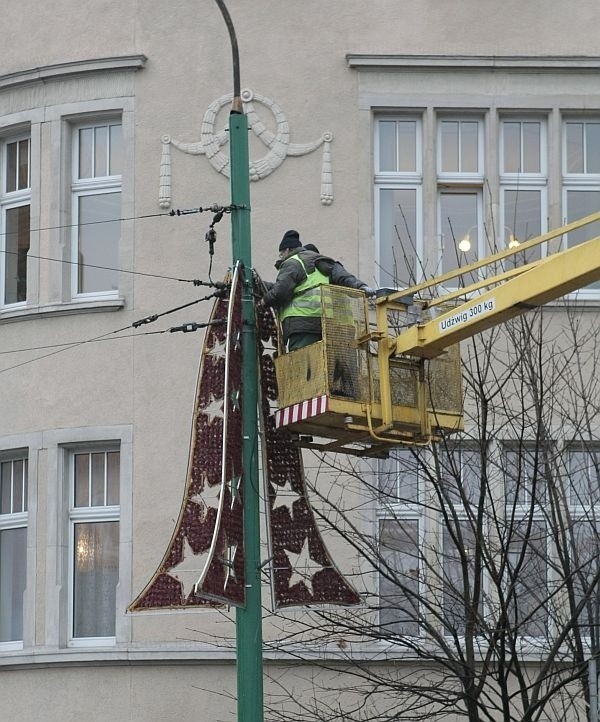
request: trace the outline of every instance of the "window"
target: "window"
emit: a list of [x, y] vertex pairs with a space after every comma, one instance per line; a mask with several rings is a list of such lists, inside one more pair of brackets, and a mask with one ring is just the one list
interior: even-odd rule
[[2, 243], [0, 245], [0, 305], [6, 306], [25, 303], [27, 299], [27, 256], [30, 246], [30, 215], [31, 193], [30, 166], [30, 140], [29, 135], [24, 134], [6, 139], [0, 146], [0, 157], [2, 161], [2, 176], [0, 184], [0, 230]]
[[518, 631], [521, 636], [532, 636], [543, 637], [547, 635], [548, 613], [548, 536], [545, 524], [542, 520], [515, 519], [507, 512], [508, 523], [510, 527], [507, 531], [507, 556], [505, 589], [507, 613], [509, 617], [511, 628]]
[[584, 628], [583, 636], [597, 636], [597, 624], [600, 608], [597, 591], [598, 586], [597, 577], [600, 558], [600, 520], [591, 517], [585, 518], [580, 517], [574, 523], [571, 558], [575, 604], [579, 604], [585, 598], [585, 605], [580, 613], [579, 622]]
[[542, 504], [546, 501], [543, 456], [540, 448], [525, 446], [520, 448], [514, 448], [506, 447], [504, 451], [505, 491], [507, 503], [513, 505], [529, 506], [533, 504]]
[[419, 119], [407, 117], [403, 119], [382, 119], [377, 123], [376, 200], [378, 206], [380, 249], [378, 263], [381, 285], [392, 286], [405, 286], [414, 284], [420, 279], [422, 272], [420, 261], [422, 254], [420, 232], [422, 174], [421, 165], [421, 123]]
[[477, 506], [481, 493], [482, 478], [481, 469], [481, 454], [479, 449], [463, 444], [448, 444], [438, 455], [440, 480], [449, 499], [459, 505], [466, 506], [470, 504]]
[[0, 459], [0, 646], [12, 647], [10, 643], [19, 642], [23, 639], [23, 600], [26, 584], [27, 506], [28, 484], [28, 465], [26, 456]]
[[116, 601], [116, 589], [119, 577], [120, 455], [118, 449], [73, 451], [70, 457], [71, 488], [70, 520], [71, 640], [115, 638]]
[[417, 636], [419, 632], [421, 549], [422, 549], [420, 511], [419, 507], [422, 460], [422, 454], [408, 449], [397, 449], [390, 454], [390, 458], [380, 463], [378, 478], [379, 482], [380, 504], [384, 517], [379, 520], [380, 567], [379, 582], [379, 621], [384, 633]]
[[479, 504], [482, 491], [481, 455], [479, 449], [467, 443], [456, 442], [440, 448], [437, 454], [439, 480], [443, 490], [442, 512], [448, 521], [443, 525], [441, 543], [442, 547], [441, 562], [442, 566], [443, 616], [446, 634], [463, 635], [467, 618], [475, 614], [478, 628], [483, 609], [483, 575], [481, 570], [479, 579], [475, 578], [476, 537], [478, 520], [475, 510]]
[[439, 226], [442, 250], [442, 274], [459, 267], [467, 265], [477, 260], [480, 254], [481, 239], [483, 235], [481, 228], [481, 192], [477, 190], [461, 190], [439, 192]]
[[[510, 117], [501, 121], [500, 150], [500, 183], [502, 227], [500, 235], [502, 248], [528, 240], [541, 234], [546, 231], [547, 205], [547, 184], [546, 123], [541, 120]], [[519, 262], [529, 262], [540, 258], [542, 249], [538, 247], [527, 252], [526, 257], [518, 258]]]
[[419, 520], [402, 519], [397, 521], [381, 520], [379, 531], [381, 560], [379, 593], [380, 613], [380, 624], [384, 632], [415, 636], [419, 634], [419, 570], [420, 566], [419, 537]]
[[476, 120], [451, 120], [441, 120], [439, 126], [439, 161], [438, 172], [440, 176], [462, 177], [463, 181], [472, 175], [478, 181], [483, 172], [481, 155], [480, 122]]
[[[563, 175], [565, 222], [571, 222], [595, 212], [600, 208], [600, 120], [582, 120], [568, 119], [564, 122], [563, 137]], [[600, 221], [568, 234], [568, 246], [576, 245], [600, 234]], [[595, 282], [586, 289], [600, 289], [600, 282]]]
[[568, 502], [570, 507], [589, 507], [600, 502], [600, 456], [597, 449], [582, 445], [569, 448], [568, 459], [569, 476], [568, 481]]
[[461, 119], [441, 118], [438, 122], [438, 236], [441, 242], [441, 272], [445, 273], [459, 267], [472, 263], [485, 254], [483, 226], [482, 191], [483, 184], [482, 121], [475, 118]]
[[584, 636], [597, 637], [597, 623], [599, 611], [596, 577], [600, 558], [600, 513], [597, 505], [600, 500], [599, 471], [600, 457], [596, 446], [583, 444], [577, 444], [570, 447], [567, 454], [568, 469], [567, 500], [572, 527], [571, 550], [571, 569], [573, 584], [575, 605], [585, 600], [578, 621], [584, 628]]
[[511, 447], [507, 445], [503, 452], [504, 486], [506, 503], [504, 528], [502, 534], [508, 554], [503, 587], [506, 601], [506, 610], [512, 627], [522, 636], [548, 636], [548, 562], [552, 552], [546, 526], [548, 496], [546, 487], [547, 453], [538, 445]]
[[536, 176], [542, 172], [542, 125], [541, 121], [521, 120], [512, 118], [502, 121], [502, 151], [501, 156], [502, 164], [501, 171], [502, 175], [531, 175]]
[[464, 635], [467, 618], [475, 617], [477, 621], [481, 620], [483, 606], [482, 579], [475, 579], [475, 534], [471, 523], [465, 519], [451, 528], [444, 528], [442, 541], [443, 553], [443, 617], [446, 634]]
[[122, 126], [119, 120], [80, 125], [74, 128], [73, 159], [72, 206], [74, 223], [72, 244], [73, 250], [73, 268], [72, 287], [74, 296], [91, 295], [117, 295], [118, 286], [119, 248], [121, 232], [121, 178], [123, 158]]
[[421, 455], [408, 449], [399, 448], [394, 450], [387, 459], [380, 463], [378, 476], [380, 496], [383, 503], [410, 505], [419, 502], [419, 491], [421, 472], [420, 467], [421, 463], [420, 459]]
[[513, 638], [536, 644], [551, 637], [566, 615], [577, 615], [579, 626], [596, 629], [598, 614], [598, 562], [600, 558], [599, 459], [597, 446], [581, 442], [561, 449], [553, 443], [490, 444], [487, 471], [483, 473], [481, 447], [470, 440], [439, 444], [431, 450], [396, 449], [387, 460], [379, 462], [379, 507], [378, 518], [379, 548], [379, 622], [384, 638], [421, 635], [433, 627], [460, 641], [469, 628], [483, 639], [501, 623]]
[[[595, 212], [600, 208], [600, 118], [589, 115], [580, 118], [570, 108], [542, 108], [526, 112], [507, 106], [453, 110], [439, 106], [434, 97], [427, 95], [428, 101], [417, 116], [413, 109], [376, 115], [374, 157], [376, 259], [380, 286], [405, 287], [455, 270], [509, 247], [515, 247], [552, 229]], [[558, 242], [515, 253], [504, 267], [537, 261], [548, 252], [558, 251]], [[600, 222], [570, 233], [563, 244], [576, 245], [600, 234]], [[444, 284], [448, 290], [480, 280], [483, 271]], [[600, 281], [577, 292], [583, 298], [598, 298]]]

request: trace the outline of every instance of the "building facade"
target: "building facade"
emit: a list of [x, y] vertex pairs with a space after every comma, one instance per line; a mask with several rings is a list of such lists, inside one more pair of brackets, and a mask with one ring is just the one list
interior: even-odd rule
[[[0, 689], [7, 720], [62, 719], [157, 721], [193, 718], [228, 719], [235, 715], [234, 615], [213, 609], [132, 616], [125, 608], [150, 578], [168, 543], [179, 508], [186, 471], [194, 390], [201, 345], [199, 334], [150, 333], [208, 317], [211, 303], [201, 303], [135, 329], [133, 322], [191, 303], [206, 294], [191, 282], [221, 280], [231, 264], [229, 217], [219, 223], [214, 257], [203, 237], [215, 215], [206, 208], [229, 202], [227, 123], [231, 90], [231, 54], [226, 28], [215, 3], [62, 3], [59, 10], [26, 2], [4, 10], [9, 43], [0, 63]], [[344, 263], [371, 286], [407, 286], [600, 209], [600, 58], [592, 29], [600, 19], [598, 3], [540, 2], [490, 4], [487, 0], [380, 2], [374, 8], [354, 0], [244, 3], [229, 2], [240, 48], [243, 95], [250, 128], [253, 263], [264, 280], [272, 279], [279, 240], [288, 227]], [[394, 538], [389, 517], [419, 527], [418, 504], [405, 503], [390, 517], [375, 510], [364, 528]], [[291, 660], [277, 645], [282, 629], [266, 617], [266, 661], [273, 673]], [[340, 568], [350, 575], [360, 566], [351, 549], [339, 541], [334, 546]], [[600, 286], [580, 291], [576, 302], [592, 318], [600, 298]], [[383, 619], [410, 634], [412, 621], [387, 610]], [[302, 662], [302, 679], [309, 679], [310, 656]], [[169, 212], [200, 208], [206, 212], [180, 215]], [[567, 245], [583, 240], [571, 233]]]

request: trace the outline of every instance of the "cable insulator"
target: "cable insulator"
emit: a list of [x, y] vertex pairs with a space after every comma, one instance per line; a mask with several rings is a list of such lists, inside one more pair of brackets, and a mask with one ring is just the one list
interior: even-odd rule
[[159, 315], [155, 314], [145, 318], [135, 321], [130, 325], [134, 328], [137, 328], [142, 325], [148, 324], [157, 320], [158, 316]]

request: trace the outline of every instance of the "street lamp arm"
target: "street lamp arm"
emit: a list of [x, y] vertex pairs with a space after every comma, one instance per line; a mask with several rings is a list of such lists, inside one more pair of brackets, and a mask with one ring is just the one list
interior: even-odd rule
[[231, 113], [243, 113], [243, 108], [241, 98], [240, 69], [239, 58], [239, 52], [236, 34], [231, 17], [223, 0], [215, 0], [222, 14], [228, 29], [232, 50], [233, 78], [233, 99]]

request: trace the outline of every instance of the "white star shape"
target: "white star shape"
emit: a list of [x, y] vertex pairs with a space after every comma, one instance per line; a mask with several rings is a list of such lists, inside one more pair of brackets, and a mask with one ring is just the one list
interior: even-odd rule
[[312, 578], [316, 570], [313, 568], [318, 565], [310, 556], [308, 546], [308, 538], [306, 538], [299, 555], [286, 549], [285, 552], [292, 566], [292, 574], [289, 583], [289, 587], [300, 581], [304, 582], [309, 589], [310, 593], [314, 595], [314, 590], [312, 586]]
[[204, 570], [208, 557], [208, 550], [197, 554], [192, 550], [186, 538], [184, 538], [183, 549], [183, 557], [181, 562], [170, 569], [168, 573], [182, 583], [184, 598], [187, 598], [191, 592], [196, 586]]
[[203, 516], [205, 516], [209, 508], [218, 508], [222, 484], [216, 484], [212, 486], [209, 486], [205, 478], [205, 483], [203, 491], [200, 494], [196, 494], [189, 498], [191, 501], [202, 506], [203, 508]]
[[284, 486], [274, 485], [276, 495], [274, 503], [274, 508], [277, 506], [289, 506], [291, 511], [294, 502], [304, 498], [303, 495], [293, 490], [289, 479]]
[[268, 399], [269, 410], [268, 415], [269, 417], [274, 415], [279, 409], [279, 403], [277, 399]]
[[223, 399], [216, 399], [212, 393], [210, 403], [200, 410], [201, 414], [208, 416], [210, 425], [216, 418], [224, 418], [224, 411], [223, 409], [224, 403]]
[[226, 355], [226, 342], [215, 339], [214, 345], [207, 351], [207, 355], [213, 356], [218, 359], [222, 358], [224, 359]]

